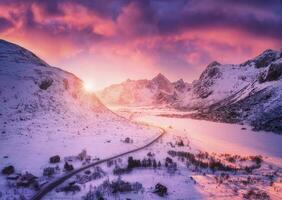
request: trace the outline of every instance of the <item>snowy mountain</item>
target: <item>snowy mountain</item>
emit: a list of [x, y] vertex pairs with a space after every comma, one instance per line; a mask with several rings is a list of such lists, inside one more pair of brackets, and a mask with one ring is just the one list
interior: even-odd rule
[[278, 132], [282, 132], [282, 106], [281, 100], [282, 92], [282, 51], [267, 50], [258, 56], [241, 64], [221, 64], [216, 61], [210, 63], [202, 73], [199, 78], [190, 84], [186, 83], [181, 79], [173, 83], [160, 74], [151, 80], [141, 80], [133, 81], [129, 80], [120, 84], [111, 86], [102, 91], [99, 95], [106, 104], [153, 105], [164, 105], [183, 110], [196, 112], [188, 116], [191, 117], [233, 123], [237, 123], [245, 121], [253, 125], [256, 130], [264, 130]]
[[[19, 46], [0, 39], [0, 139], [1, 143], [0, 148], [0, 169], [10, 165], [14, 165], [16, 173], [27, 172], [31, 173], [36, 176], [42, 176], [42, 169], [48, 165], [49, 156], [59, 155], [63, 158], [69, 156], [76, 155], [85, 149], [90, 156], [97, 157], [106, 157], [132, 148], [139, 144], [143, 144], [149, 138], [153, 138], [158, 133], [158, 129], [151, 128], [132, 123], [125, 119], [118, 116], [105, 107], [93, 93], [86, 92], [82, 87], [83, 83], [79, 78], [72, 74], [57, 68], [50, 66], [31, 52]], [[3, 199], [18, 199], [12, 188], [6, 183], [6, 177], [1, 175], [0, 178], [0, 193]], [[34, 191], [29, 188], [24, 191], [26, 199], [30, 199]], [[127, 137], [134, 141], [134, 144], [123, 145], [122, 140]], [[107, 145], [107, 150], [105, 151], [103, 145]], [[4, 197], [1, 191], [5, 191]], [[64, 161], [58, 164], [63, 165]]]
[[186, 83], [181, 79], [175, 82], [170, 82], [164, 75], [160, 73], [151, 80], [128, 80], [119, 84], [112, 85], [106, 88], [97, 94], [101, 100], [107, 104], [118, 105], [159, 105], [163, 104], [167, 105], [177, 101], [177, 100], [181, 98], [181, 95], [189, 89], [190, 85]]
[[[185, 94], [185, 97], [181, 103], [185, 107], [189, 107], [193, 109], [208, 107], [221, 101], [227, 98], [230, 98], [234, 96], [244, 98], [241, 94], [245, 90], [245, 95], [249, 93], [245, 89], [252, 87], [262, 88], [270, 84], [274, 84], [274, 82], [266, 84], [262, 84], [262, 79], [265, 73], [267, 73], [269, 68], [271, 64], [275, 65], [275, 61], [279, 62], [279, 58], [281, 58], [281, 52], [277, 51], [267, 50], [257, 57], [242, 64], [236, 65], [231, 65], [221, 64], [215, 61], [208, 65], [201, 75], [199, 79], [193, 82], [191, 90]], [[265, 77], [266, 81], [270, 79]]]
[[282, 51], [267, 50], [260, 55], [242, 64], [236, 65], [222, 65], [216, 62], [210, 64], [197, 81], [194, 82], [191, 91], [185, 94], [185, 97], [181, 103], [182, 105], [178, 104], [177, 106], [188, 109], [196, 109], [198, 112], [192, 115], [192, 117], [235, 123], [244, 122], [250, 123], [256, 130], [264, 130], [282, 133], [282, 104], [281, 100], [282, 94]]
[[82, 88], [82, 81], [72, 74], [50, 66], [28, 50], [8, 42], [1, 40], [0, 43], [0, 59], [1, 63], [0, 80], [1, 92], [0, 96], [2, 101], [1, 114], [6, 116], [7, 118], [17, 120], [17, 119], [26, 120], [33, 118], [31, 117], [42, 116], [45, 112], [56, 114], [64, 115], [65, 113], [76, 112], [80, 109], [92, 109], [92, 110], [100, 113], [105, 112], [109, 112], [103, 104], [98, 100], [94, 94], [86, 93]]
[[[121, 112], [125, 118], [121, 118], [106, 108], [94, 94], [83, 89], [81, 80], [72, 74], [50, 66], [31, 52], [14, 44], [0, 40], [0, 170], [0, 199], [30, 199], [41, 190], [65, 180], [49, 192], [41, 199], [100, 199], [106, 197], [110, 199], [184, 199], [188, 196], [195, 199], [231, 199], [235, 196], [247, 198], [252, 195], [262, 199], [271, 199], [276, 196], [281, 197], [281, 147], [281, 140], [278, 135], [263, 133], [259, 136], [254, 134], [252, 130], [242, 130], [241, 126], [190, 119], [180, 119], [165, 117], [155, 113], [168, 113], [172, 115], [183, 113], [187, 115], [186, 109], [196, 111], [190, 117], [239, 123], [243, 120], [258, 122], [269, 120], [269, 127], [275, 128], [279, 131], [281, 117], [281, 88], [282, 64], [281, 52], [268, 51], [260, 56], [241, 65], [224, 65], [214, 62], [208, 66], [199, 79], [191, 84], [186, 83], [181, 79], [172, 83], [161, 73], [151, 80], [128, 81], [107, 88], [104, 92], [109, 101], [126, 104], [168, 105], [185, 110], [181, 112], [170, 108], [151, 107], [147, 109], [143, 107], [130, 107], [128, 112], [122, 107]], [[76, 173], [78, 169], [120, 153], [124, 155]], [[159, 128], [141, 124], [141, 123], [164, 127], [162, 136]], [[132, 152], [125, 156], [124, 152]]]

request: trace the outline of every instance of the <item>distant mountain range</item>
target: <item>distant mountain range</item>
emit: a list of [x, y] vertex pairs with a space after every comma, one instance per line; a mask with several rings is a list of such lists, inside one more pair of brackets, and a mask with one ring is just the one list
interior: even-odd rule
[[139, 105], [151, 105], [170, 104], [174, 102], [190, 88], [190, 84], [186, 83], [181, 79], [175, 82], [171, 83], [165, 76], [160, 73], [155, 77], [151, 80], [132, 80], [128, 79], [128, 80], [119, 84], [112, 85], [106, 88], [100, 92], [98, 92], [98, 96], [107, 104], [120, 105], [130, 105], [134, 106]]
[[232, 123], [248, 123], [253, 126], [255, 130], [264, 130], [282, 133], [282, 51], [277, 51], [268, 49], [258, 56], [241, 64], [221, 64], [216, 61], [210, 63], [202, 73], [199, 78], [191, 83], [186, 83], [181, 79], [175, 82], [170, 82], [164, 75], [159, 74], [151, 80], [128, 80], [119, 84], [112, 85], [97, 94], [101, 100], [107, 104], [126, 105], [165, 105], [182, 110], [195, 111], [194, 113], [185, 115], [187, 117]]
[[[186, 111], [194, 111], [177, 117], [188, 117], [233, 123], [247, 123], [251, 125], [257, 130], [265, 130], [282, 134], [282, 51], [266, 50], [260, 55], [241, 64], [221, 64], [215, 61], [208, 65], [199, 78], [191, 83], [187, 83], [181, 79], [175, 82], [170, 82], [164, 75], [159, 74], [151, 80], [128, 80], [119, 84], [111, 85], [96, 95], [106, 104], [141, 106], [146, 105], [155, 106], [162, 105]], [[90, 120], [98, 124], [106, 118], [110, 121], [120, 121], [121, 119], [108, 110], [94, 94], [85, 93], [82, 89], [82, 81], [74, 75], [57, 68], [52, 67], [31, 52], [19, 46], [0, 39], [0, 98], [1, 104], [0, 117], [6, 119], [3, 129], [8, 129], [7, 120], [10, 121], [9, 128], [16, 127], [20, 128], [19, 124], [29, 120], [39, 124], [44, 120], [50, 124], [58, 123], [68, 118], [68, 131], [72, 125], [71, 121], [79, 121], [82, 117], [85, 122]]]

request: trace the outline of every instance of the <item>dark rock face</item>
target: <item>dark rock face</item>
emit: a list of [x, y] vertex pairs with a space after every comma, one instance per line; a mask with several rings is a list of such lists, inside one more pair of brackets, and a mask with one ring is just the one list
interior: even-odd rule
[[154, 193], [155, 193], [162, 197], [166, 195], [167, 193], [167, 187], [159, 183], [155, 185], [155, 188]]
[[212, 91], [209, 91], [205, 92], [199, 93], [199, 97], [203, 99], [207, 98], [209, 96], [214, 92]]
[[211, 62], [207, 67], [207, 68], [211, 68], [215, 66], [221, 65], [219, 62], [215, 61]]
[[200, 76], [199, 80], [195, 82], [194, 87], [194, 94], [198, 96], [199, 98], [204, 99], [210, 96], [213, 92], [211, 89], [211, 85], [212, 87], [215, 83], [216, 79], [218, 79], [220, 78], [222, 74], [217, 66], [218, 66], [221, 64], [215, 61], [210, 64], [207, 67]]
[[55, 156], [50, 157], [49, 162], [52, 163], [59, 163], [60, 161], [60, 156], [59, 155], [55, 155]]
[[215, 67], [211, 68], [208, 72], [208, 77], [212, 78], [219, 74], [220, 70], [219, 72], [219, 68]]
[[214, 78], [220, 76], [220, 71], [218, 67], [215, 67], [220, 65], [221, 64], [216, 61], [215, 61], [211, 63], [210, 63], [200, 76], [199, 80], [200, 79], [201, 80], [205, 78]]
[[184, 79], [179, 79], [179, 80], [173, 83], [175, 89], [180, 92], [184, 92], [184, 91], [186, 87], [186, 85], [184, 81], [182, 80]]
[[11, 166], [4, 167], [2, 170], [2, 174], [7, 175], [13, 174], [15, 171], [14, 166], [10, 165]]
[[[254, 130], [262, 130], [269, 131], [277, 133], [282, 133], [282, 102], [278, 99], [280, 98], [276, 98], [279, 92], [276, 89], [266, 88], [256, 92], [254, 92], [245, 98], [234, 103], [228, 103], [225, 105], [217, 105], [211, 106], [208, 110], [204, 110], [194, 113], [188, 116], [197, 119], [205, 119], [213, 121], [219, 121], [229, 123], [238, 123], [244, 120], [249, 122], [254, 128]], [[265, 104], [269, 104], [266, 109]]]
[[194, 86], [194, 94], [203, 99], [208, 97], [208, 96], [212, 94], [212, 90], [211, 92], [210, 88], [214, 83], [215, 82], [211, 79], [206, 79], [202, 81], [201, 80], [197, 82]]
[[[258, 114], [256, 119], [251, 121], [251, 125], [255, 128], [253, 129], [259, 131], [261, 130], [274, 132], [282, 134], [282, 104], [280, 103], [279, 105], [275, 106], [268, 111], [262, 111]], [[278, 99], [277, 101], [279, 101]]]
[[158, 87], [158, 89], [162, 90], [168, 93], [171, 93], [173, 88], [172, 89], [172, 85], [171, 83], [163, 74], [159, 73], [156, 77], [152, 79], [151, 84], [152, 84]]
[[277, 53], [275, 51], [271, 50], [267, 50], [265, 51], [256, 59], [255, 64], [256, 68], [261, 68], [266, 67], [272, 62], [278, 59], [281, 56], [277, 57]]
[[42, 81], [41, 82], [39, 86], [40, 89], [45, 90], [46, 90], [52, 85], [53, 81], [52, 79], [46, 79]]
[[265, 81], [275, 81], [281, 78], [282, 76], [282, 63], [278, 63], [280, 64], [271, 64], [265, 78]]
[[168, 103], [173, 102], [178, 99], [178, 97], [176, 93], [170, 94], [168, 94], [164, 92], [160, 92], [155, 96], [155, 100], [154, 103], [162, 104], [163, 103]]

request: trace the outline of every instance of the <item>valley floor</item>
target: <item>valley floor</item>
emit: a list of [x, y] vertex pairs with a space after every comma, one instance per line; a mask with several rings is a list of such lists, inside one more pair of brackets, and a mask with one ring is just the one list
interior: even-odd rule
[[[132, 154], [132, 159], [142, 161], [142, 166], [129, 166], [129, 155], [90, 169], [89, 172], [82, 172], [68, 180], [64, 184], [48, 194], [44, 199], [82, 199], [86, 200], [97, 199], [100, 194], [106, 199], [245, 199], [282, 199], [282, 136], [264, 132], [254, 132], [247, 125], [235, 125], [195, 120], [164, 117], [158, 115], [166, 113], [179, 113], [177, 111], [164, 108], [138, 107], [112, 107], [111, 109], [120, 115], [135, 122], [164, 128], [168, 133], [156, 143], [144, 150]], [[55, 176], [61, 176], [63, 171], [56, 172], [54, 177], [42, 177], [42, 172], [45, 167], [54, 166], [48, 163], [48, 157], [57, 153], [64, 157], [78, 154], [82, 149], [86, 149], [88, 154], [94, 159], [99, 157], [101, 159], [142, 145], [149, 141], [159, 133], [157, 128], [138, 125], [140, 130], [135, 130], [131, 127], [126, 130], [115, 127], [112, 128], [113, 132], [105, 131], [103, 127], [97, 128], [94, 134], [65, 136], [56, 135], [45, 138], [38, 136], [31, 139], [20, 135], [20, 140], [14, 136], [8, 137], [1, 136], [0, 158], [1, 166], [12, 164], [21, 170], [27, 170], [37, 176], [42, 180], [52, 181]], [[28, 199], [35, 192], [29, 188], [22, 188], [15, 190], [12, 183], [8, 184], [3, 175], [0, 175], [0, 198], [12, 199], [13, 195], [18, 198], [22, 196]], [[162, 197], [157, 194], [155, 186], [159, 183], [167, 188], [167, 193]], [[79, 185], [80, 191], [60, 192], [63, 188], [71, 184]], [[115, 184], [131, 184], [130, 193], [124, 189], [114, 187]], [[206, 163], [216, 162], [224, 170], [219, 170]], [[71, 163], [76, 167], [82, 166], [82, 162], [74, 159]], [[121, 141], [128, 137], [134, 142], [125, 143]], [[63, 161], [58, 166], [63, 169]], [[149, 164], [154, 161], [160, 165]], [[113, 193], [113, 187], [117, 191]], [[8, 154], [8, 158], [3, 157]]]

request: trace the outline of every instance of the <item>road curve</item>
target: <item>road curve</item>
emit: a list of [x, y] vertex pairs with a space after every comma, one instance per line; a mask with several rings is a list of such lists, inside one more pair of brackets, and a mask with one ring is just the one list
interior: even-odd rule
[[150, 146], [158, 140], [166, 133], [165, 129], [161, 128], [161, 134], [154, 139], [150, 142], [143, 146], [137, 148], [120, 154], [104, 159], [89, 164], [81, 167], [63, 175], [52, 182], [46, 185], [37, 192], [30, 200], [41, 200], [47, 193], [51, 191], [58, 186], [71, 177], [80, 172], [84, 170], [89, 168], [114, 159], [142, 150]]

